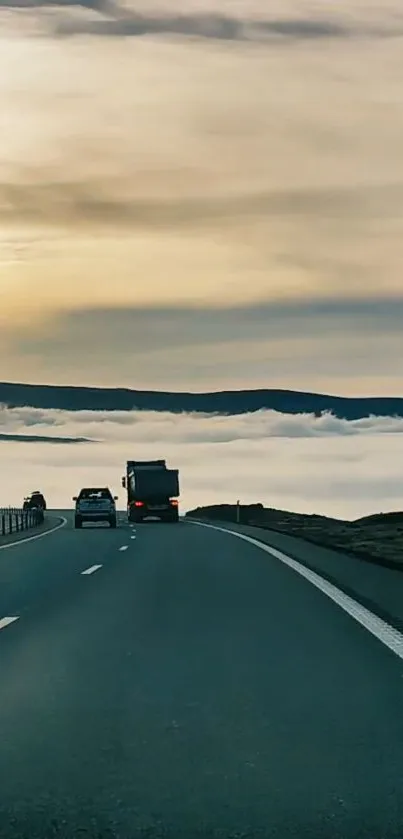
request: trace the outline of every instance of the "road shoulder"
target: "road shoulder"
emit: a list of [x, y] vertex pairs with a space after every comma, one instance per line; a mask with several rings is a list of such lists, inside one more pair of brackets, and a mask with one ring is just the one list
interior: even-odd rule
[[307, 542], [302, 539], [249, 525], [237, 525], [223, 521], [200, 519], [200, 521], [253, 537], [257, 541], [281, 551], [306, 567], [316, 572], [391, 625], [403, 633], [403, 575], [401, 571], [379, 566], [349, 555]]
[[4, 536], [0, 536], [0, 550], [14, 546], [47, 535], [56, 530], [60, 529], [65, 523], [64, 517], [60, 515], [48, 515], [42, 525]]

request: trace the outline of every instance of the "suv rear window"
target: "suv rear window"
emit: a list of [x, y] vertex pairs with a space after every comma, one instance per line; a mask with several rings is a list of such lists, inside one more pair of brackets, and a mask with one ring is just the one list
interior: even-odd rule
[[107, 499], [113, 502], [113, 497], [108, 489], [98, 489], [82, 489], [78, 497], [79, 500], [86, 499]]

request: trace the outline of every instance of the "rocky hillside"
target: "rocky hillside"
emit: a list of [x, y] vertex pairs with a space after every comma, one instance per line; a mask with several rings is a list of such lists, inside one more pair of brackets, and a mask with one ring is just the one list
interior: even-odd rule
[[[395, 567], [401, 565], [403, 570], [403, 512], [380, 513], [351, 522], [315, 515], [301, 514], [269, 508], [256, 504], [239, 508], [241, 523], [277, 531], [357, 556], [366, 560]], [[195, 509], [186, 513], [190, 517], [215, 520], [236, 522], [236, 507], [232, 505], [217, 505]]]

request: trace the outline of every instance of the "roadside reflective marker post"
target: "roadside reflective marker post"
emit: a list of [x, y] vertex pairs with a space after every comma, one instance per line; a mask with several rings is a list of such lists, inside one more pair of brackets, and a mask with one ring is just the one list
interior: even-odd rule
[[239, 524], [240, 522], [240, 500], [237, 500], [236, 511], [236, 523]]

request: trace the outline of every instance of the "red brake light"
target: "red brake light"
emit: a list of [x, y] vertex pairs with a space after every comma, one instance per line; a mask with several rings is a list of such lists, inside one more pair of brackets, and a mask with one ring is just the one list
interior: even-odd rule
[[179, 502], [179, 500], [177, 499], [170, 499], [170, 504], [173, 506], [178, 506]]
[[135, 501], [133, 506], [140, 507], [144, 506], [144, 502], [140, 501]]

